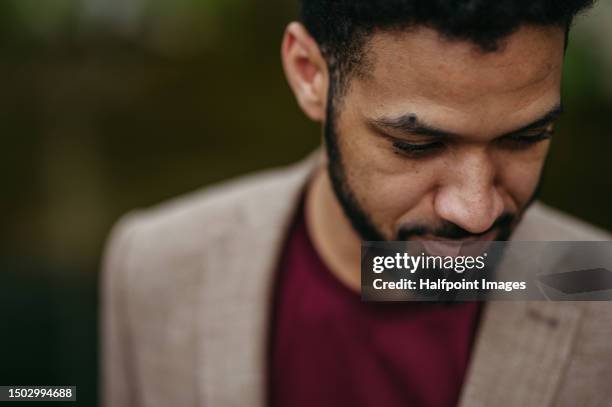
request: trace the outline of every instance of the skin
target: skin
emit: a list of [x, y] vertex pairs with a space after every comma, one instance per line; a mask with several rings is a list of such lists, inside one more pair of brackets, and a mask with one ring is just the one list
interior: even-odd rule
[[[336, 102], [335, 129], [345, 180], [357, 203], [384, 239], [395, 240], [400, 229], [421, 228], [422, 234], [408, 235], [408, 239], [447, 240], [440, 229], [451, 224], [465, 233], [463, 239], [495, 240], [500, 235], [494, 224], [503, 214], [511, 214], [518, 221], [535, 193], [549, 148], [549, 134], [559, 106], [564, 48], [564, 29], [557, 27], [524, 26], [502, 41], [498, 51], [486, 53], [471, 42], [445, 39], [432, 29], [420, 27], [405, 31], [383, 31], [375, 33], [367, 44], [365, 75], [354, 75], [341, 101]], [[361, 236], [352, 226], [335, 193], [324, 163], [311, 179], [306, 196], [306, 222], [315, 247], [330, 270], [346, 285], [358, 291], [360, 286], [359, 264]], [[291, 23], [286, 30], [282, 47], [283, 64], [288, 81], [301, 108], [308, 117], [325, 125], [329, 72], [316, 42], [299, 23]], [[436, 129], [435, 135], [418, 128]], [[539, 121], [534, 128], [523, 129]]]

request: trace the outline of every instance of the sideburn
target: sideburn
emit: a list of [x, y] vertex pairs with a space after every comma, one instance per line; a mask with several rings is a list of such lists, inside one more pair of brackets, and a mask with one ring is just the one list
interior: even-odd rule
[[330, 83], [329, 87], [324, 130], [324, 137], [328, 160], [328, 171], [334, 192], [336, 197], [340, 203], [344, 213], [349, 220], [353, 228], [363, 241], [385, 241], [384, 236], [377, 229], [365, 211], [361, 208], [354, 194], [348, 184], [340, 150], [338, 143], [338, 139], [335, 124], [335, 118], [338, 113], [335, 106], [336, 99], [335, 94], [336, 85], [330, 69]]

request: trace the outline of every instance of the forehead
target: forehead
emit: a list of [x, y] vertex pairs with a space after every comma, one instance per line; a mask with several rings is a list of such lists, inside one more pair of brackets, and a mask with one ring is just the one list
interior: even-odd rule
[[[561, 27], [539, 27], [525, 26], [501, 41], [498, 51], [484, 52], [472, 42], [446, 39], [432, 29], [421, 27], [406, 31], [388, 32], [379, 32], [373, 35], [366, 48], [367, 75], [354, 78], [351, 92], [356, 96], [364, 114], [404, 114], [411, 110], [432, 122], [443, 123], [448, 128], [447, 122], [452, 121], [457, 127], [458, 132], [471, 131], [465, 126], [475, 126], [474, 118], [478, 117], [480, 131], [483, 126], [492, 126], [488, 131], [504, 131], [504, 126], [511, 127], [547, 111], [559, 102], [559, 96], [564, 49], [565, 33]], [[500, 116], [506, 118], [505, 122], [500, 120]]]

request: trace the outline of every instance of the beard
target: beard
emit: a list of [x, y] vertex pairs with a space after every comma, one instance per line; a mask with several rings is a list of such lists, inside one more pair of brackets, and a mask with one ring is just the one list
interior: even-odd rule
[[[330, 86], [326, 114], [326, 119], [324, 127], [324, 140], [328, 158], [327, 170], [329, 175], [334, 193], [352, 227], [360, 237], [362, 241], [387, 241], [384, 235], [372, 220], [370, 214], [360, 205], [356, 195], [348, 182], [336, 131], [335, 120], [337, 112], [334, 107], [334, 86]], [[476, 235], [450, 222], [445, 222], [440, 226], [434, 228], [420, 224], [407, 224], [400, 227], [391, 240], [404, 241], [414, 237], [429, 235], [451, 240], [484, 235], [495, 229], [497, 230], [495, 241], [505, 241], [509, 239], [524, 212], [538, 197], [541, 189], [541, 177], [534, 192], [521, 212], [516, 214], [507, 212], [502, 214], [487, 231]]]

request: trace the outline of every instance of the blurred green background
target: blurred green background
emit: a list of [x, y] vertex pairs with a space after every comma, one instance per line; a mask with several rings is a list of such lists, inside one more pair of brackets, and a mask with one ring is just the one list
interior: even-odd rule
[[[78, 385], [79, 405], [95, 406], [97, 398], [97, 283], [99, 262], [104, 240], [113, 222], [128, 209], [150, 205], [216, 181], [261, 168], [292, 163], [319, 144], [319, 128], [301, 115], [285, 82], [279, 60], [279, 48], [284, 26], [297, 15], [296, 0], [5, 0], [0, 3], [0, 129], [3, 141], [0, 156], [1, 197], [0, 205], [0, 385]], [[543, 200], [612, 231], [611, 135], [607, 134], [612, 111], [612, 8], [602, 2], [576, 25], [568, 53], [564, 86], [565, 114], [558, 127], [544, 182]]]

